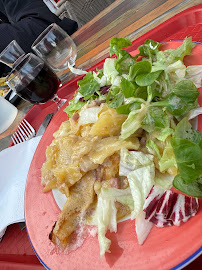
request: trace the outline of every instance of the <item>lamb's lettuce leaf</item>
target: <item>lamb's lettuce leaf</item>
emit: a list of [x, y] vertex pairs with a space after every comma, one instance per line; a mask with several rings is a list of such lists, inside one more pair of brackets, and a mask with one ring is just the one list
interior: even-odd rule
[[124, 78], [122, 78], [120, 86], [121, 88], [121, 90], [125, 97], [126, 98], [134, 97], [135, 91], [137, 87], [135, 84]]
[[156, 79], [157, 81], [157, 79], [159, 76], [161, 72], [161, 70], [153, 72], [152, 72], [145, 74], [141, 74], [136, 77], [135, 82], [138, 84], [136, 85], [143, 86], [147, 86], [153, 84]]
[[136, 77], [137, 76], [141, 74], [146, 74], [151, 72], [152, 66], [150, 62], [146, 60], [145, 61], [141, 61], [137, 62], [132, 66], [130, 68], [128, 78], [129, 81], [134, 81]]
[[100, 89], [100, 85], [99, 84], [95, 79], [92, 72], [88, 72], [84, 77], [83, 79], [77, 82], [78, 86], [79, 86], [78, 91], [80, 93], [83, 95], [85, 100], [87, 100], [94, 95], [94, 93]]
[[184, 193], [190, 196], [195, 197], [202, 198], [202, 174], [196, 179], [193, 182], [189, 183], [185, 182], [183, 178], [182, 178], [180, 174], [179, 174], [174, 178], [173, 185], [174, 187]]
[[150, 39], [147, 39], [144, 43], [144, 44], [139, 46], [138, 49], [140, 53], [138, 54], [141, 56], [147, 56], [151, 59], [154, 54], [155, 56], [158, 52], [161, 45], [161, 44], [157, 42]]
[[152, 132], [161, 130], [165, 128], [169, 127], [170, 122], [169, 119], [167, 112], [162, 110], [162, 108], [156, 107], [150, 107], [147, 112], [145, 117], [142, 122], [142, 128], [148, 132]]
[[191, 126], [188, 122], [187, 118], [185, 118], [180, 121], [175, 130], [175, 134], [173, 138], [171, 138], [171, 142], [174, 152], [176, 158], [177, 164], [179, 170], [180, 176], [183, 180], [186, 183], [190, 183], [197, 179], [202, 173], [202, 135], [199, 131], [193, 130]]
[[150, 106], [157, 106], [164, 107], [171, 113], [176, 116], [180, 116], [184, 115], [190, 111], [192, 109], [197, 107], [198, 106], [197, 102], [197, 98], [199, 94], [198, 90], [192, 82], [188, 80], [183, 80], [176, 84], [175, 88], [172, 91], [167, 98], [161, 101], [155, 102]]
[[130, 69], [130, 68], [135, 62], [135, 60], [133, 56], [128, 52], [124, 50], [121, 50], [119, 54], [116, 62], [115, 65], [116, 70], [119, 72], [119, 76], [120, 75], [124, 73], [128, 73]]
[[111, 57], [114, 53], [115, 54], [118, 56], [118, 55], [123, 48], [128, 48], [126, 47], [132, 46], [132, 44], [129, 38], [127, 37], [123, 38], [119, 38], [115, 37], [111, 39], [110, 44], [110, 55]]

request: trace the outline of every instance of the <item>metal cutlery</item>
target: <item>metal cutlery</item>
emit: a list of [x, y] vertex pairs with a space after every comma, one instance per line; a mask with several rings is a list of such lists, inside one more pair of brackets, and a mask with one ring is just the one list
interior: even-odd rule
[[53, 113], [50, 114], [48, 114], [43, 121], [37, 132], [37, 134], [35, 130], [31, 125], [26, 119], [23, 119], [21, 123], [19, 125], [16, 131], [12, 136], [11, 138], [14, 144], [18, 144], [22, 142], [24, 142], [36, 136], [38, 136], [42, 135], [45, 131], [53, 116]]
[[16, 131], [11, 137], [12, 140], [14, 144], [18, 144], [22, 142], [24, 142], [32, 138], [36, 135], [36, 133], [34, 129], [26, 119], [23, 119], [21, 123], [19, 125]]

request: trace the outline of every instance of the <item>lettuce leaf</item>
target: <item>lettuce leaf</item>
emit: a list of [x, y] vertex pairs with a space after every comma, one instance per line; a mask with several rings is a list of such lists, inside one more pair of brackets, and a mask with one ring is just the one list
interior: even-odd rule
[[162, 173], [157, 170], [156, 169], [155, 180], [154, 178], [155, 183], [155, 187], [156, 186], [164, 190], [169, 190], [173, 185], [173, 181], [174, 177], [167, 173]]
[[134, 203], [131, 192], [130, 188], [129, 187], [125, 189], [109, 188], [102, 188], [102, 196], [106, 199], [112, 199], [121, 203], [128, 206], [132, 211], [134, 208]]
[[80, 110], [79, 115], [78, 124], [81, 125], [85, 125], [89, 124], [94, 123], [98, 120], [98, 115], [102, 109], [102, 106], [94, 106], [96, 107], [86, 108], [84, 107]]
[[193, 182], [189, 183], [185, 182], [179, 173], [174, 179], [173, 184], [174, 187], [179, 190], [185, 194], [189, 195], [190, 196], [195, 197], [202, 198], [202, 174], [196, 179]]
[[142, 122], [142, 125], [143, 129], [150, 133], [150, 132], [159, 131], [160, 131], [165, 128], [168, 128], [170, 124], [169, 118], [167, 112], [162, 110], [162, 108], [156, 107], [150, 107], [147, 112], [145, 117]]
[[151, 153], [156, 156], [160, 159], [161, 159], [161, 155], [159, 149], [157, 145], [154, 141], [150, 139], [150, 140], [147, 141], [146, 146], [150, 153]]
[[176, 116], [180, 116], [184, 115], [190, 111], [192, 109], [197, 107], [198, 106], [197, 102], [197, 98], [199, 94], [198, 90], [192, 82], [188, 80], [183, 80], [176, 84], [175, 88], [172, 91], [167, 98], [161, 101], [155, 102], [154, 102], [149, 106], [157, 106], [164, 107], [171, 113]]
[[141, 104], [141, 108], [137, 110], [134, 110], [129, 113], [128, 117], [122, 125], [121, 133], [120, 137], [121, 139], [125, 139], [129, 137], [131, 135], [141, 127], [142, 127], [142, 121], [144, 118], [146, 114], [147, 108], [145, 104]]
[[66, 112], [69, 118], [73, 116], [71, 115], [73, 115], [75, 111], [77, 111], [83, 107], [86, 103], [87, 102], [81, 102], [79, 101], [75, 102], [76, 97], [73, 98], [73, 99], [69, 101], [69, 105], [64, 109], [64, 112]]
[[177, 164], [179, 170], [180, 176], [184, 181], [186, 183], [190, 183], [197, 179], [202, 173], [202, 135], [199, 131], [193, 130], [190, 123], [189, 123], [187, 118], [185, 117], [180, 121], [175, 130], [175, 134], [173, 138], [171, 138], [171, 142], [174, 152], [176, 158]]
[[131, 214], [131, 219], [135, 219], [142, 209], [146, 198], [148, 195], [151, 189], [154, 184], [155, 169], [154, 164], [153, 164], [142, 167], [141, 167], [129, 173], [127, 177], [128, 177], [129, 184], [134, 202], [134, 209]]
[[163, 142], [165, 142], [165, 141], [169, 136], [174, 134], [174, 130], [171, 128], [167, 127], [162, 129], [161, 130], [155, 137], [159, 140]]
[[100, 85], [95, 79], [92, 72], [88, 72], [84, 77], [83, 79], [77, 82], [78, 86], [79, 86], [78, 91], [79, 93], [83, 95], [85, 100], [87, 100], [94, 95], [94, 93], [100, 89]]
[[111, 39], [110, 44], [110, 55], [111, 57], [114, 53], [115, 54], [118, 56], [118, 55], [123, 48], [128, 48], [126, 47], [132, 46], [132, 43], [129, 38], [130, 37], [120, 38], [115, 37]]
[[191, 52], [193, 48], [197, 45], [192, 42], [192, 37], [187, 37], [189, 38], [185, 38], [182, 44], [178, 48], [174, 49], [169, 49], [164, 52], [167, 53], [167, 57], [169, 62], [172, 63], [175, 61], [179, 60], [183, 61], [184, 56], [189, 55], [191, 55]]
[[129, 151], [122, 147], [120, 154], [120, 158], [119, 175], [123, 176], [127, 176], [129, 183], [129, 185], [134, 203], [134, 209], [131, 214], [131, 219], [133, 219], [139, 214], [142, 209], [145, 200], [152, 186], [154, 185], [155, 169], [153, 161], [153, 156], [148, 154], [143, 153], [138, 151]]
[[196, 87], [199, 88], [202, 86], [202, 65], [191, 65], [193, 66], [188, 66], [186, 70], [186, 74], [185, 78], [193, 82]]
[[146, 74], [151, 72], [152, 66], [150, 62], [146, 60], [145, 61], [141, 61], [137, 62], [132, 66], [130, 68], [128, 78], [129, 81], [134, 81], [136, 77], [137, 76], [141, 74]]
[[139, 55], [142, 56], [148, 56], [150, 60], [151, 61], [154, 55], [155, 56], [157, 54], [161, 45], [161, 44], [157, 42], [150, 39], [147, 39], [144, 43], [144, 44], [138, 47], [139, 53], [140, 51]]
[[107, 188], [102, 187], [100, 192], [98, 195], [98, 200], [96, 210], [90, 223], [92, 225], [96, 225], [98, 228], [98, 237], [100, 249], [100, 258], [101, 256], [102, 258], [106, 251], [110, 253], [109, 247], [110, 249], [111, 241], [105, 236], [108, 229], [111, 232], [116, 232], [117, 230], [117, 216], [116, 218], [117, 210], [115, 204], [116, 201], [129, 206], [131, 210], [134, 208], [134, 204], [130, 189], [130, 188], [125, 189]]
[[161, 158], [159, 161], [159, 168], [160, 172], [163, 172], [168, 169], [172, 167], [173, 167], [177, 168], [177, 164], [175, 155], [173, 149], [172, 145], [171, 144], [169, 140], [168, 142], [166, 142], [162, 157]]
[[153, 156], [149, 154], [145, 154], [139, 151], [129, 151], [125, 148], [121, 148], [120, 155], [121, 159], [120, 157], [119, 174], [121, 176], [127, 176], [130, 172], [135, 170], [141, 167], [153, 164]]
[[113, 83], [115, 79], [119, 74], [115, 67], [115, 66], [117, 59], [113, 58], [106, 58], [104, 64], [103, 71], [104, 75], [107, 79], [108, 84], [113, 84]]
[[91, 222], [89, 223], [92, 225], [96, 225], [98, 228], [98, 237], [100, 249], [100, 258], [102, 258], [106, 251], [110, 253], [109, 247], [110, 249], [111, 241], [105, 235], [108, 229], [112, 232], [116, 232], [117, 230], [117, 222], [116, 218], [117, 210], [115, 206], [115, 201], [112, 196], [112, 198], [105, 198], [103, 188], [102, 188], [100, 193], [98, 196], [97, 206]]

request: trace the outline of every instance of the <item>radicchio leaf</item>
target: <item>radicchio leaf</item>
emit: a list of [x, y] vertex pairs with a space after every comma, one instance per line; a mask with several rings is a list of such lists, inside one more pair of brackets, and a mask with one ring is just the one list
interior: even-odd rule
[[157, 186], [153, 186], [151, 190], [144, 203], [143, 210], [146, 213], [144, 218], [153, 223], [158, 227], [162, 227], [174, 225], [179, 226], [182, 221], [186, 222], [190, 217], [195, 216], [199, 208], [198, 199], [193, 197], [189, 197], [184, 195], [173, 192], [170, 190], [163, 190]]

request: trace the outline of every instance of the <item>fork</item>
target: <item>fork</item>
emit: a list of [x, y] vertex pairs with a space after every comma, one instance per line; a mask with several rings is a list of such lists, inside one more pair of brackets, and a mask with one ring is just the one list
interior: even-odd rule
[[21, 123], [19, 125], [16, 131], [11, 137], [12, 140], [14, 144], [18, 144], [22, 142], [24, 142], [32, 138], [36, 135], [36, 133], [34, 129], [26, 119], [23, 119]]

